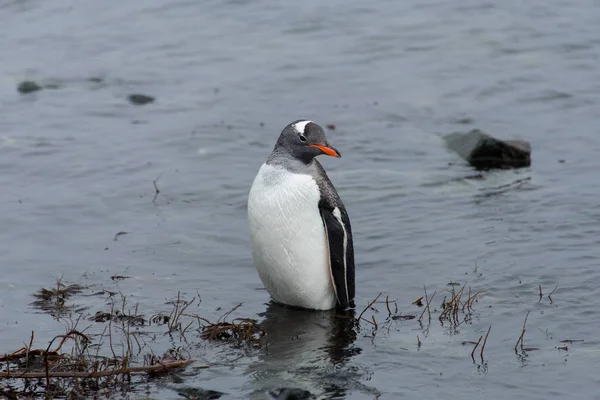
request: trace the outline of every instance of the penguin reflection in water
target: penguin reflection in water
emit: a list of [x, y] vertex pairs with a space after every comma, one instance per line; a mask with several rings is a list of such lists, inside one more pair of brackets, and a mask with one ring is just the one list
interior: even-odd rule
[[341, 154], [328, 143], [323, 129], [315, 123], [307, 120], [298, 120], [285, 127], [266, 162], [260, 168], [249, 193], [248, 212], [253, 259], [262, 282], [274, 301], [290, 306], [318, 310], [328, 310], [336, 308], [343, 310], [354, 308], [355, 281], [353, 241], [349, 217], [343, 204], [322, 166], [315, 158], [322, 154], [339, 158]]
[[[369, 398], [368, 393], [371, 389], [364, 384], [363, 370], [355, 366], [351, 359], [361, 353], [362, 349], [354, 344], [358, 336], [353, 318], [344, 318], [333, 312], [308, 310], [289, 307], [270, 301], [264, 312], [259, 314], [261, 318], [260, 325], [267, 334], [268, 346], [262, 348], [249, 364], [244, 374], [248, 377], [247, 386], [252, 393], [246, 398], [264, 400], [266, 391], [270, 395], [269, 399], [280, 400], [326, 398], [344, 399], [349, 392], [359, 393], [366, 390], [364, 398]], [[352, 314], [351, 310], [342, 314]]]

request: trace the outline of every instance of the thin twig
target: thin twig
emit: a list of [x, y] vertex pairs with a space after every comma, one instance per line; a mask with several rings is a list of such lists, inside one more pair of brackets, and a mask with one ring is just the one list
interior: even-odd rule
[[479, 339], [473, 349], [471, 353], [471, 357], [475, 362], [474, 357], [474, 353], [479, 345], [482, 339], [483, 339], [483, 335], [481, 335]]
[[445, 306], [438, 319], [442, 322], [444, 319], [448, 319], [449, 322], [458, 325], [458, 313], [462, 295], [467, 283], [466, 282], [458, 292], [455, 291], [454, 286], [452, 287], [452, 291], [451, 293], [452, 297], [450, 301], [445, 303]]
[[[181, 331], [181, 324], [179, 321], [180, 317], [184, 314], [185, 310], [195, 301], [195, 297], [187, 303], [185, 300], [183, 306], [179, 309], [174, 318], [173, 324], [173, 328], [177, 329], [177, 328]], [[170, 332], [172, 329], [171, 327]]]
[[524, 335], [526, 331], [526, 324], [530, 311], [529, 309], [524, 320], [522, 331], [517, 342], [516, 343], [514, 349], [515, 349], [515, 353], [519, 353], [517, 349], [520, 342], [521, 344], [521, 348], [523, 348], [523, 341]]
[[217, 322], [224, 322], [228, 316], [238, 309], [238, 308], [242, 306], [243, 302], [235, 306], [227, 312], [221, 316]]
[[180, 300], [180, 291], [178, 291], [177, 298], [175, 302], [175, 306], [171, 313], [169, 317], [169, 325], [168, 323], [169, 332], [172, 332], [176, 321], [175, 322], [175, 317], [177, 316], [179, 308]]
[[463, 286], [460, 290], [458, 296], [456, 304], [455, 313], [459, 312], [458, 311], [458, 307], [460, 307], [460, 304], [462, 299], [462, 295], [466, 286], [468, 282], [465, 282]]
[[[87, 372], [73, 371], [58, 371], [48, 372], [50, 371], [36, 373], [18, 372], [0, 372], [0, 378], [41, 378], [46, 377], [49, 379], [50, 377], [73, 378], [79, 377], [83, 378], [113, 376], [123, 374], [130, 374], [154, 372], [167, 370], [186, 366], [195, 362], [195, 360], [180, 360], [182, 361], [161, 362], [155, 365], [135, 367], [121, 368], [107, 370]], [[201, 369], [209, 368], [209, 366], [200, 366]]]
[[160, 178], [160, 174], [154, 181], [153, 179], [153, 185], [155, 189], [155, 193], [157, 196], [160, 192], [159, 188], [157, 187], [157, 183]]
[[155, 191], [155, 195], [153, 199], [153, 201], [154, 203], [157, 197], [160, 192], [159, 188], [157, 187], [157, 183], [161, 176], [160, 174], [154, 181], [153, 179], [153, 184]]
[[389, 305], [389, 297], [390, 296], [386, 295], [386, 306], [388, 313], [388, 318], [392, 315]]
[[131, 333], [131, 334], [135, 340], [138, 346], [138, 351], [137, 355], [139, 355], [141, 353], [142, 349], [141, 345], [138, 339], [136, 333], [138, 332], [136, 332]]
[[47, 350], [44, 354], [44, 373], [39, 377], [44, 377], [45, 375], [46, 381], [46, 387], [49, 388], [50, 386], [49, 366], [48, 363], [48, 353]]
[[[370, 302], [360, 314], [358, 318], [357, 319], [358, 323], [361, 320], [363, 315], [366, 311], [368, 309], [375, 303], [382, 294], [382, 292], [380, 292], [374, 300]], [[369, 322], [371, 321], [366, 320]]]
[[555, 286], [555, 287], [549, 295], [547, 296], [551, 304], [553, 304], [553, 299], [552, 301], [551, 295], [555, 292], [558, 287], [558, 285]]
[[469, 296], [467, 300], [463, 305], [463, 312], [465, 309], [465, 307], [468, 311], [472, 311], [472, 306], [474, 301], [477, 301], [477, 296], [478, 296], [485, 291], [481, 290], [480, 290], [471, 295], [471, 293], [469, 290]]
[[490, 325], [484, 339], [481, 350], [480, 355], [480, 357], [483, 363], [483, 355], [486, 343], [492, 326]]
[[33, 341], [34, 339], [34, 332], [32, 329], [32, 331], [29, 344], [27, 348], [26, 359], [26, 368], [29, 368], [29, 354], [31, 350]]
[[[114, 350], [112, 342], [112, 318], [110, 318], [109, 321], [108, 327], [109, 331], [108, 335], [109, 341], [109, 346], [112, 353], [114, 359], [115, 358], [116, 360], [117, 357]], [[111, 315], [114, 315], [114, 300], [113, 303], [111, 305]]]
[[425, 285], [424, 284], [424, 289], [426, 297], [426, 308], [428, 315], [428, 319], [430, 322], [431, 318], [430, 307], [430, 301], [432, 300], [427, 300], [428, 296]]
[[105, 324], [105, 326], [102, 333], [101, 333], [100, 337], [98, 341], [98, 346], [97, 346], [95, 358], [97, 359], [100, 351], [100, 348], [102, 344], [102, 339], [103, 339], [105, 334], [108, 327]]
[[74, 329], [72, 329], [64, 335], [60, 335], [56, 336], [53, 340], [57, 338], [62, 338], [58, 346], [54, 351], [56, 353], [60, 350], [67, 339], [71, 339], [75, 340], [75, 339], [72, 335], [78, 336], [82, 338], [85, 342], [89, 342], [89, 338], [84, 334]]
[[427, 292], [425, 286], [424, 286], [426, 305], [421, 314], [418, 320], [420, 322], [421, 322], [426, 311], [428, 314], [428, 320], [431, 321], [430, 303], [431, 303], [434, 297], [435, 297], [436, 292], [435, 290], [431, 298], [428, 298]]
[[188, 330], [188, 329], [194, 322], [192, 319], [185, 328], [181, 331], [181, 335], [184, 336], [186, 331]]
[[126, 354], [123, 358], [123, 367], [125, 367], [126, 366], [129, 359], [133, 354], [132, 353], [132, 349], [131, 338], [130, 334], [131, 334], [130, 330], [131, 324], [124, 321], [123, 322], [124, 327], [126, 324], [126, 329], [125, 336], [127, 347], [125, 353]]

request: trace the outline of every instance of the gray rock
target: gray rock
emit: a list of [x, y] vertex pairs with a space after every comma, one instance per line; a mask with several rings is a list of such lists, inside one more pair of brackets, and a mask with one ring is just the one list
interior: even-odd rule
[[531, 165], [531, 147], [529, 143], [525, 141], [515, 140], [499, 140], [477, 129], [474, 129], [467, 133], [459, 132], [452, 133], [444, 137], [447, 147], [454, 151], [467, 161], [474, 167], [478, 169], [490, 169], [499, 168], [503, 169], [527, 167]]
[[279, 389], [275, 389], [268, 392], [268, 395], [274, 400], [307, 400], [316, 399], [316, 397], [308, 391], [302, 389], [296, 388], [281, 388]]
[[35, 92], [41, 90], [43, 87], [34, 81], [26, 80], [21, 82], [20, 82], [18, 86], [17, 87], [17, 91], [22, 94], [25, 94]]
[[188, 400], [213, 400], [220, 399], [224, 393], [212, 390], [208, 390], [200, 388], [185, 387], [187, 388], [182, 388], [178, 390], [178, 394]]
[[141, 94], [132, 94], [128, 96], [129, 101], [133, 104], [136, 105], [143, 105], [154, 102], [155, 98], [147, 95]]

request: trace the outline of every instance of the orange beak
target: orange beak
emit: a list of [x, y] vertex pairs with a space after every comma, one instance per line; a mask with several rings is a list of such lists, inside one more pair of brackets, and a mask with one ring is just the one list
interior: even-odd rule
[[338, 158], [342, 157], [341, 156], [341, 154], [335, 149], [331, 147], [323, 146], [315, 144], [309, 144], [309, 146], [315, 147], [322, 151], [326, 155]]

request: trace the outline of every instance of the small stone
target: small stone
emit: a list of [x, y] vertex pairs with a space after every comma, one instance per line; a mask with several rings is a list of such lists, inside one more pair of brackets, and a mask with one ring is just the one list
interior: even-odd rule
[[31, 81], [27, 80], [20, 83], [19, 84], [17, 88], [18, 92], [24, 94], [35, 92], [40, 90], [44, 88], [34, 81]]
[[128, 96], [129, 101], [134, 105], [143, 105], [151, 103], [155, 101], [155, 98], [147, 95], [141, 94], [132, 94]]
[[328, 124], [326, 125], [327, 129], [331, 130], [335, 130], [336, 128], [337, 127], [333, 124]]
[[269, 391], [268, 394], [273, 400], [304, 400], [317, 399], [314, 395], [308, 391], [302, 389], [296, 388], [282, 388]]
[[219, 399], [225, 394], [218, 391], [212, 390], [202, 389], [204, 388], [185, 387], [178, 390], [178, 394], [186, 399], [192, 400], [214, 400]]
[[473, 119], [468, 117], [463, 117], [456, 119], [456, 123], [459, 124], [467, 125], [473, 123]]

